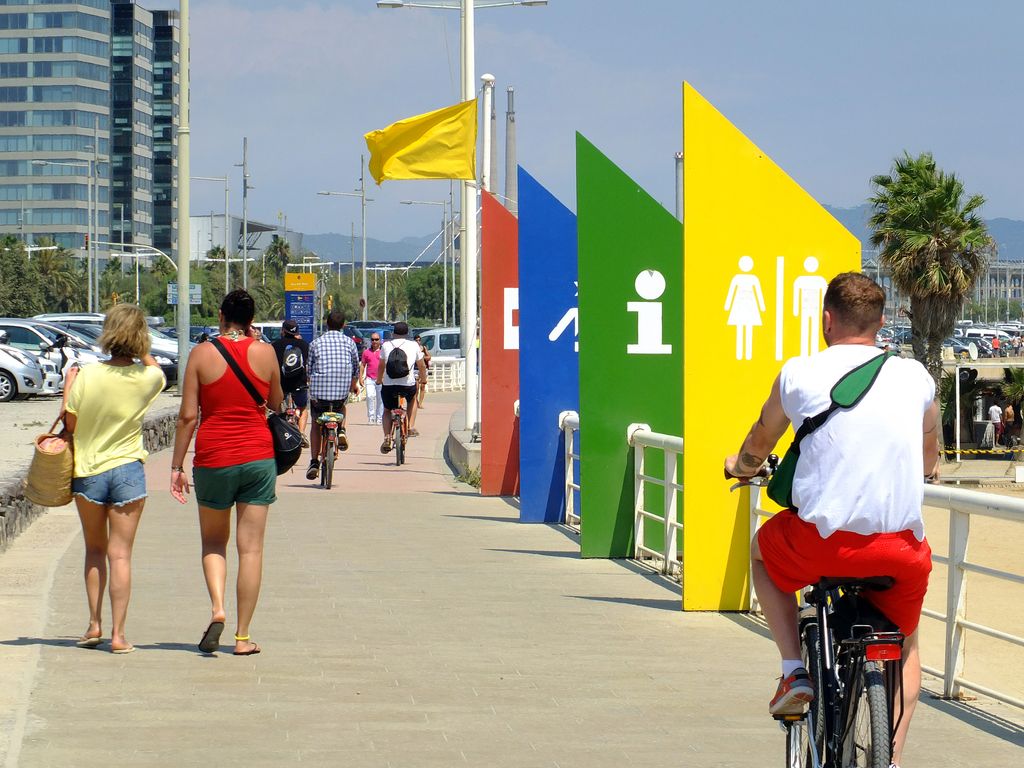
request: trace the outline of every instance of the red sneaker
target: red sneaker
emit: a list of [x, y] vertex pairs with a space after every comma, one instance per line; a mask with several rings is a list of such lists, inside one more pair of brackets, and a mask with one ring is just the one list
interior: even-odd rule
[[799, 667], [789, 677], [781, 678], [775, 695], [769, 705], [769, 711], [771, 715], [796, 715], [802, 713], [807, 705], [815, 699], [815, 692], [808, 673], [805, 668]]

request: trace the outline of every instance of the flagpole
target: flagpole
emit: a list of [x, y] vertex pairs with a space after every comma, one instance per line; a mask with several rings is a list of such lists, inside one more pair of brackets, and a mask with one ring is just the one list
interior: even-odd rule
[[[477, 193], [475, 183], [461, 180], [461, 198], [460, 243], [462, 254], [462, 266], [460, 278], [462, 342], [465, 359], [465, 428], [472, 431], [478, 423], [477, 321]], [[463, 101], [475, 99], [475, 81], [474, 0], [461, 0]]]

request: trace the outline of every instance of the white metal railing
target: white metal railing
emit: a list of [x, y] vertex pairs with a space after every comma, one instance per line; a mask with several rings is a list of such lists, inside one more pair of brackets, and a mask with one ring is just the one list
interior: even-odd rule
[[564, 443], [564, 467], [565, 471], [564, 494], [564, 504], [565, 510], [563, 523], [567, 526], [579, 532], [581, 523], [580, 513], [576, 509], [575, 501], [576, 493], [580, 491], [580, 484], [575, 482], [576, 473], [575, 468], [580, 456], [576, 451], [576, 436], [580, 428], [579, 414], [574, 411], [562, 411], [559, 416], [559, 427], [563, 433]]
[[430, 391], [439, 392], [459, 391], [465, 389], [465, 358], [432, 357], [428, 374], [428, 387]]
[[[932, 555], [933, 562], [947, 566], [947, 589], [945, 614], [925, 608], [921, 615], [943, 622], [945, 626], [944, 664], [942, 669], [921, 665], [924, 671], [943, 680], [943, 695], [948, 698], [959, 698], [964, 688], [1011, 705], [1024, 708], [1024, 701], [963, 677], [966, 654], [965, 634], [968, 630], [1024, 648], [1024, 638], [967, 619], [966, 586], [967, 574], [971, 572], [1023, 585], [1024, 575], [1011, 573], [970, 562], [967, 558], [971, 516], [976, 515], [1024, 523], [1024, 500], [946, 486], [926, 485], [924, 491], [924, 506], [947, 510], [949, 514], [949, 556]], [[751, 536], [755, 535], [761, 521], [774, 513], [761, 508], [761, 485], [751, 485], [750, 493]], [[757, 611], [757, 603], [751, 586], [751, 611]]]
[[[630, 424], [626, 431], [627, 442], [634, 450], [634, 560], [660, 559], [662, 563], [661, 572], [669, 576], [681, 572], [677, 542], [677, 533], [683, 527], [678, 518], [678, 495], [683, 487], [676, 481], [678, 460], [683, 450], [683, 439], [679, 437], [651, 431], [647, 424]], [[661, 449], [664, 458], [663, 479], [646, 474], [645, 448]], [[649, 484], [663, 489], [663, 516], [644, 508], [645, 491]], [[645, 526], [648, 520], [661, 523], [663, 527], [663, 542], [660, 550], [646, 546]]]

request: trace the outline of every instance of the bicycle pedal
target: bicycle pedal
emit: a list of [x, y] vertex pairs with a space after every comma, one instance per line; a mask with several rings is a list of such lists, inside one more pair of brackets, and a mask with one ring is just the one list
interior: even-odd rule
[[779, 722], [782, 727], [785, 728], [785, 724], [802, 721], [806, 718], [806, 713], [802, 713], [800, 714], [782, 714], [772, 715], [773, 719]]

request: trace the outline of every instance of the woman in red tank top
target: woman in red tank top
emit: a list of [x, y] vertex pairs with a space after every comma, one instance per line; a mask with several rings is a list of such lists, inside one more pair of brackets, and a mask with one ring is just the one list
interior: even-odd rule
[[226, 549], [230, 534], [230, 508], [237, 508], [236, 544], [239, 557], [237, 584], [238, 610], [234, 655], [251, 655], [260, 652], [260, 647], [250, 640], [249, 628], [259, 593], [262, 576], [263, 540], [269, 506], [275, 501], [276, 463], [264, 408], [259, 406], [224, 359], [224, 353], [232, 358], [273, 411], [278, 409], [283, 399], [277, 358], [273, 348], [249, 335], [256, 305], [245, 290], [227, 294], [220, 309], [220, 337], [197, 346], [190, 354], [185, 374], [172, 462], [171, 495], [184, 504], [190, 488], [183, 464], [201, 413], [193, 463], [193, 477], [198, 504], [202, 544], [202, 564], [211, 602], [211, 620], [198, 646], [205, 653], [216, 652], [225, 623]]

